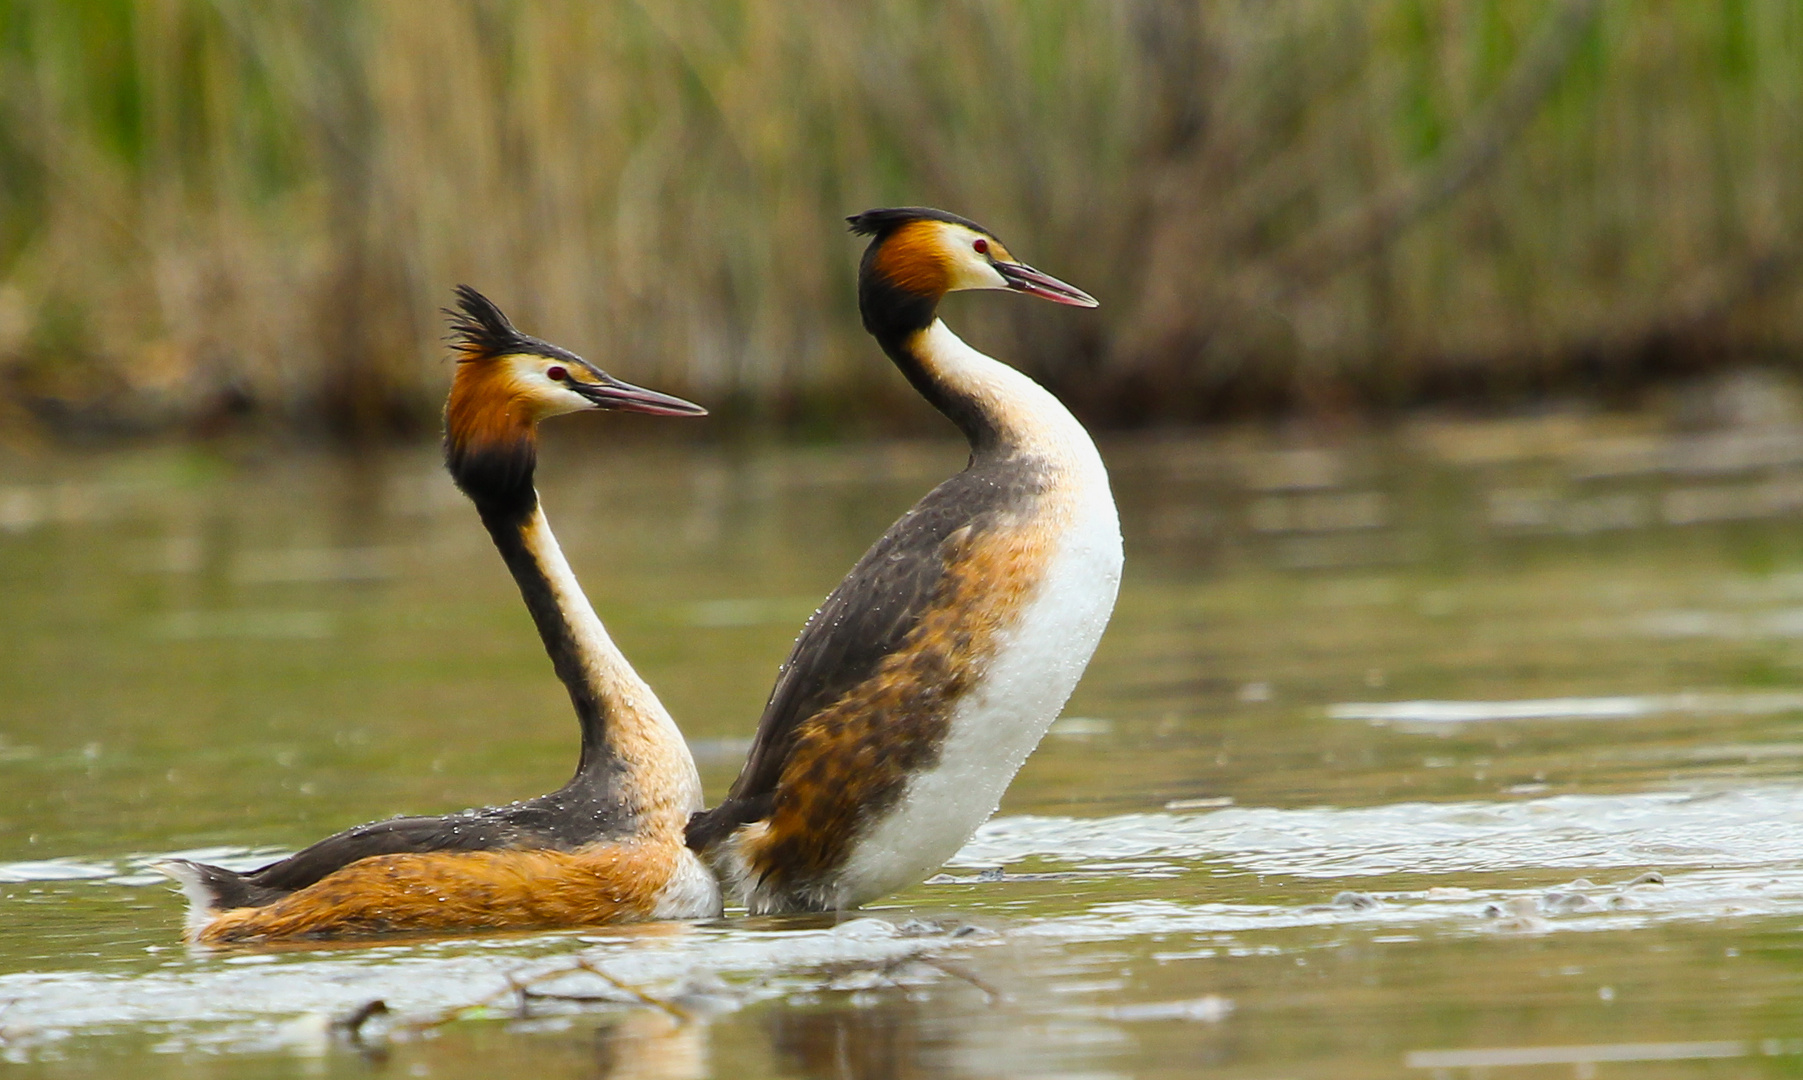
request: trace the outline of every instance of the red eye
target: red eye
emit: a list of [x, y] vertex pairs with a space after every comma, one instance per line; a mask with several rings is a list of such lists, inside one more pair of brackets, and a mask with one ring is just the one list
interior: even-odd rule
[[980, 254], [988, 254], [989, 250], [989, 246], [986, 239], [978, 238], [973, 243], [973, 247], [976, 252]]
[[568, 377], [568, 371], [562, 366], [552, 365], [545, 370], [546, 377], [555, 381], [566, 381]]

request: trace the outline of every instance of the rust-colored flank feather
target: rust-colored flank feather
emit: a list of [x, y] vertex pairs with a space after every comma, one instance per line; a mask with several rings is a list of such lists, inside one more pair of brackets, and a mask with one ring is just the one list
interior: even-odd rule
[[545, 929], [644, 919], [654, 914], [657, 894], [674, 872], [678, 848], [669, 844], [600, 844], [580, 851], [512, 850], [402, 854], [366, 858], [340, 869], [312, 886], [269, 905], [225, 910], [193, 935], [197, 944], [215, 945], [325, 936], [351, 937], [400, 932], [450, 932], [501, 929]]
[[873, 675], [801, 724], [778, 785], [783, 794], [764, 828], [746, 838], [740, 854], [770, 887], [806, 890], [842, 864], [859, 828], [884, 811], [913, 772], [934, 766], [954, 710], [982, 674], [1003, 632], [1012, 626], [1025, 599], [1041, 580], [1048, 546], [1042, 530], [1009, 523], [980, 534], [965, 526], [943, 542], [944, 576], [924, 612], [898, 649], [884, 658]]

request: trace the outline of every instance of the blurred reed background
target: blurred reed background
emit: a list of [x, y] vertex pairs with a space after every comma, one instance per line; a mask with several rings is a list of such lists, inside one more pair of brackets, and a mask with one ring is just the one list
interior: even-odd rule
[[1794, 365], [1803, 354], [1796, 274], [1803, 251], [1803, 4], [1760, 0], [1313, 0], [1203, 3], [674, 0], [321, 0], [249, 4], [226, 0], [0, 0], [0, 427], [66, 433], [213, 429], [245, 420], [358, 437], [430, 432], [447, 375], [439, 309], [459, 280], [487, 290], [525, 326], [624, 374], [751, 420], [827, 430], [908, 424], [921, 414], [858, 328], [847, 213], [886, 203], [940, 204], [985, 222], [1027, 259], [1101, 296], [1101, 311], [1075, 314], [1021, 301], [960, 305], [959, 328], [1052, 385], [1093, 422], [1126, 425], [1298, 410], [1336, 414], [1450, 400], [1505, 403], [1576, 390], [1613, 395], [1679, 373], [1745, 362]]

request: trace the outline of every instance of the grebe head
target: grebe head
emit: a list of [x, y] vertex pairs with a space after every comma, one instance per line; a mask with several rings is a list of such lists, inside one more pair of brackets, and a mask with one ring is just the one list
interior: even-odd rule
[[994, 234], [967, 219], [940, 210], [918, 207], [870, 210], [847, 219], [854, 234], [872, 236], [859, 275], [865, 284], [931, 304], [952, 291], [987, 289], [1015, 291], [1073, 306], [1096, 307], [1098, 302], [1085, 292], [1016, 260]]
[[460, 312], [451, 312], [454, 345], [460, 354], [453, 399], [478, 393], [488, 407], [502, 407], [529, 424], [548, 417], [586, 410], [609, 409], [672, 416], [704, 416], [707, 410], [690, 402], [618, 380], [571, 351], [519, 332], [493, 302], [466, 284], [456, 288]]
[[686, 400], [620, 381], [571, 351], [519, 332], [494, 303], [466, 284], [456, 288], [459, 311], [448, 311], [459, 361], [446, 407], [445, 453], [448, 466], [461, 487], [470, 495], [529, 487], [535, 458], [537, 423], [546, 418], [586, 410], [615, 410], [665, 416], [702, 416], [707, 410]]

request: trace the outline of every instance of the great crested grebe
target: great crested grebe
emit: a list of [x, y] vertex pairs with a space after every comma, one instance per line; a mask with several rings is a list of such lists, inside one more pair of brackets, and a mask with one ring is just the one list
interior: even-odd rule
[[612, 642], [584, 595], [547, 524], [533, 484], [539, 420], [585, 410], [621, 410], [667, 416], [701, 416], [706, 410], [686, 401], [621, 382], [568, 351], [518, 332], [491, 301], [461, 285], [453, 327], [459, 360], [446, 408], [445, 458], [449, 472], [476, 508], [517, 584], [581, 724], [581, 757], [574, 777], [557, 791], [527, 801], [436, 817], [401, 817], [354, 827], [256, 871], [242, 874], [184, 860], [167, 860], [158, 867], [179, 882], [189, 900], [189, 940], [202, 944], [391, 932], [568, 926], [641, 919], [713, 917], [722, 910], [714, 876], [683, 843], [684, 824], [701, 803], [700, 781], [686, 743], [660, 702]]
[[722, 805], [694, 816], [686, 832], [733, 898], [757, 914], [850, 908], [918, 881], [956, 852], [989, 815], [1076, 685], [1113, 610], [1122, 564], [1121, 536], [1104, 464], [1083, 427], [1056, 398], [1023, 374], [967, 346], [935, 314], [946, 292], [973, 289], [1014, 290], [1069, 305], [1095, 307], [1089, 295], [1016, 261], [994, 235], [968, 220], [936, 209], [875, 209], [849, 219], [853, 233], [872, 237], [859, 268], [859, 302], [864, 325], [918, 391], [962, 430], [972, 448], [968, 467], [924, 497], [871, 548], [807, 623], [780, 672], [744, 768]]

